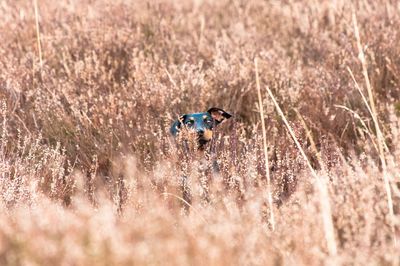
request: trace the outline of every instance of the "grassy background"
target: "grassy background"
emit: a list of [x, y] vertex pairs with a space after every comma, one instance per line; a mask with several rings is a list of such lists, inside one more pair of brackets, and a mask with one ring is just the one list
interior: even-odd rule
[[[0, 192], [0, 264], [18, 265], [203, 264], [308, 265], [328, 263], [399, 265], [400, 257], [394, 239], [399, 238], [400, 200], [398, 166], [400, 162], [400, 4], [396, 1], [226, 1], [175, 1], [37, 0], [42, 63], [39, 58], [38, 39], [33, 1], [0, 1], [0, 97], [1, 101]], [[189, 178], [194, 200], [191, 213], [184, 215], [180, 198], [180, 169], [168, 131], [171, 124], [180, 114], [205, 111], [213, 106], [222, 108], [235, 116], [219, 127], [211, 147], [222, 169], [205, 184], [210, 191], [211, 203], [202, 202], [202, 184], [197, 160], [191, 161], [192, 171]], [[272, 90], [317, 174], [328, 178], [327, 186], [337, 251], [336, 257], [327, 248], [321, 210], [321, 197], [311, 175], [266, 92], [266, 85]], [[383, 156], [376, 151], [377, 140], [373, 121], [347, 69], [351, 69], [366, 96], [366, 88], [352, 21], [352, 5], [357, 18], [379, 120], [388, 149]], [[271, 209], [267, 203], [266, 173], [256, 86], [254, 61], [257, 57], [264, 107], [276, 228], [272, 230], [268, 219]], [[383, 177], [384, 173], [390, 180], [394, 212], [390, 216]], [[318, 160], [307, 133], [311, 135], [322, 158]], [[382, 158], [387, 164], [387, 170], [382, 170]]]

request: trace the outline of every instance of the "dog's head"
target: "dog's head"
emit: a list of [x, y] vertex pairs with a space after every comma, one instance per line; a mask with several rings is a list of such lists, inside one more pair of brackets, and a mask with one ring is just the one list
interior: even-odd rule
[[185, 114], [180, 116], [178, 120], [174, 122], [170, 130], [170, 131], [173, 136], [177, 136], [182, 130], [186, 130], [189, 132], [196, 134], [199, 146], [201, 148], [212, 139], [213, 134], [212, 129], [216, 126], [225, 120], [231, 118], [232, 115], [219, 108], [214, 107], [205, 112], [201, 113]]

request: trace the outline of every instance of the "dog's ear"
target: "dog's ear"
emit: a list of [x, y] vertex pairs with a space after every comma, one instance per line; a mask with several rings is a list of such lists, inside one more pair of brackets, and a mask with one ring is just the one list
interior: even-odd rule
[[210, 108], [207, 112], [211, 114], [211, 117], [215, 120], [217, 125], [222, 122], [226, 119], [228, 119], [232, 117], [232, 115], [219, 108], [213, 107], [214, 108]]
[[179, 132], [180, 131], [183, 124], [186, 118], [186, 115], [183, 115], [179, 117], [178, 120], [175, 121], [172, 125], [170, 131], [173, 136], [176, 136]]

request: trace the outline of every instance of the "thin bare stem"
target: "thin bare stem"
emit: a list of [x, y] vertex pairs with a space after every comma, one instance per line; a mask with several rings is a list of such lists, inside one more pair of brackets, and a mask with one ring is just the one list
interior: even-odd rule
[[38, 5], [37, 0], [33, 0], [33, 1], [35, 16], [36, 32], [37, 46], [39, 57], [40, 68], [42, 69], [43, 65], [42, 50], [41, 45], [41, 41], [39, 23], [39, 18]]
[[295, 111], [303, 127], [306, 131], [307, 138], [309, 139], [311, 146], [311, 148], [317, 158], [317, 160], [322, 170], [323, 170], [326, 174], [327, 170], [323, 162], [322, 157], [320, 152], [317, 148], [314, 140], [312, 136], [312, 134], [304, 120], [303, 116], [300, 113], [296, 108]]
[[365, 123], [361, 118], [359, 114], [347, 107], [342, 105], [334, 105], [335, 107], [343, 109], [351, 113], [354, 117], [355, 118], [359, 120], [365, 131], [367, 133], [370, 138], [375, 149], [376, 149], [378, 153], [379, 151], [378, 147], [375, 141], [374, 135], [372, 135], [369, 129]]
[[179, 88], [169, 72], [165, 67], [165, 71], [170, 81], [175, 88], [179, 89]]
[[324, 231], [329, 253], [332, 257], [337, 255], [337, 248], [336, 243], [333, 223], [332, 218], [331, 206], [330, 204], [329, 195], [326, 182], [319, 177], [313, 168], [304, 151], [296, 137], [293, 130], [290, 126], [287, 120], [280, 107], [276, 101], [269, 87], [266, 87], [267, 91], [273, 102], [279, 115], [280, 115], [284, 122], [291, 136], [300, 152], [311, 172], [315, 179], [317, 184], [317, 188], [320, 194], [320, 200], [323, 224], [324, 226]]
[[267, 183], [267, 192], [268, 202], [270, 210], [270, 221], [272, 228], [272, 230], [275, 230], [275, 225], [273, 207], [271, 188], [270, 174], [269, 169], [268, 148], [268, 146], [266, 136], [266, 132], [263, 107], [262, 98], [259, 79], [257, 58], [255, 58], [254, 62], [255, 66], [256, 80], [257, 90], [259, 103], [259, 107], [261, 123], [262, 127], [263, 143], [263, 147], [265, 159], [265, 164]]
[[[375, 126], [378, 142], [378, 146], [383, 173], [384, 184], [387, 196], [387, 201], [390, 218], [390, 223], [393, 236], [394, 245], [397, 247], [397, 242], [394, 224], [395, 218], [394, 214], [393, 205], [392, 195], [389, 175], [387, 171], [386, 158], [384, 149], [385, 145], [384, 137], [379, 125], [378, 117], [377, 112], [374, 101], [371, 83], [370, 82], [367, 69], [367, 63], [363, 49], [361, 43], [357, 20], [354, 8], [352, 5], [352, 17], [354, 28], [355, 37], [357, 42], [357, 46], [359, 51], [359, 55], [358, 57], [361, 63], [362, 67], [362, 72], [364, 77], [369, 99], [369, 106], [366, 101], [356, 81], [355, 83], [357, 88], [361, 94], [367, 107], [369, 110], [373, 120]], [[355, 78], [349, 70], [354, 82]]]
[[[377, 119], [372, 110], [358, 83], [355, 78], [350, 68], [348, 66], [347, 69], [354, 83], [356, 88], [362, 97], [363, 100], [373, 120], [374, 124], [374, 126], [378, 125], [378, 128], [380, 128]], [[389, 150], [383, 137], [382, 141], [383, 147], [387, 153]], [[382, 164], [383, 166], [384, 164], [386, 169], [386, 161], [384, 160], [383, 159]], [[378, 146], [377, 147], [377, 152], [381, 154], [379, 155], [382, 155], [380, 150]], [[384, 159], [384, 155], [379, 157], [382, 161], [382, 157]], [[380, 141], [378, 138], [378, 142]], [[381, 133], [380, 129], [379, 130]]]
[[165, 193], [162, 193], [162, 195], [167, 196], [171, 196], [181, 201], [186, 205], [192, 209], [194, 210], [194, 212], [198, 214], [201, 219], [206, 223], [208, 223], [206, 219], [201, 215], [199, 211], [195, 208], [187, 201], [181, 197], [172, 193], [167, 192], [163, 192]]

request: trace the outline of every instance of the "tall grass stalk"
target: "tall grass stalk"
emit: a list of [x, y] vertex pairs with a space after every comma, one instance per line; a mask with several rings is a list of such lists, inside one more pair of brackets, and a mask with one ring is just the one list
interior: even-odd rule
[[336, 243], [333, 223], [332, 218], [332, 214], [329, 196], [326, 181], [322, 179], [317, 175], [304, 151], [296, 137], [293, 130], [289, 124], [286, 118], [276, 100], [274, 96], [267, 85], [266, 89], [274, 104], [278, 113], [283, 120], [289, 132], [301, 154], [310, 170], [316, 181], [317, 187], [320, 197], [320, 204], [323, 222], [324, 228], [324, 232], [327, 243], [329, 254], [332, 257], [337, 255], [337, 248]]
[[269, 168], [268, 150], [268, 146], [266, 137], [266, 133], [265, 122], [263, 105], [261, 92], [259, 79], [258, 68], [258, 62], [256, 57], [254, 61], [256, 77], [256, 84], [259, 103], [259, 109], [262, 129], [263, 143], [263, 149], [265, 160], [265, 167], [267, 183], [267, 191], [268, 203], [270, 210], [270, 221], [272, 228], [272, 230], [275, 230], [275, 225], [274, 216], [273, 205], [271, 189], [271, 184]]
[[202, 216], [200, 211], [187, 201], [183, 198], [179, 196], [172, 193], [166, 192], [164, 192], [161, 194], [167, 197], [170, 196], [175, 198], [179, 200], [184, 203], [184, 204], [190, 208], [200, 217], [203, 222], [207, 223], [207, 220]]
[[369, 77], [367, 67], [367, 63], [365, 55], [362, 46], [359, 31], [357, 20], [354, 8], [352, 5], [352, 19], [354, 28], [354, 32], [356, 40], [359, 53], [358, 57], [361, 63], [362, 67], [362, 72], [364, 77], [369, 99], [369, 105], [356, 81], [353, 74], [349, 68], [348, 69], [352, 78], [356, 85], [357, 90], [359, 91], [370, 113], [373, 120], [377, 136], [377, 140], [380, 160], [382, 165], [383, 177], [385, 189], [387, 196], [387, 201], [390, 218], [390, 224], [393, 236], [394, 245], [397, 247], [397, 242], [394, 224], [395, 219], [393, 206], [393, 202], [390, 184], [390, 179], [389, 175], [387, 171], [386, 158], [384, 149], [385, 147], [385, 142], [384, 137], [379, 125], [378, 116], [374, 101], [372, 88]]
[[377, 152], [378, 151], [379, 153], [379, 149], [375, 140], [375, 136], [373, 135], [368, 127], [359, 114], [353, 110], [345, 106], [341, 105], [334, 105], [335, 107], [340, 108], [349, 112], [353, 115], [353, 117], [357, 119], [360, 123], [364, 129], [364, 130], [370, 138], [373, 145]]
[[[381, 132], [379, 125], [377, 118], [371, 108], [365, 96], [360, 87], [353, 74], [353, 73], [349, 67], [347, 67], [347, 71], [348, 71], [354, 83], [357, 90], [360, 94], [363, 100], [363, 101], [372, 117], [374, 124], [375, 127], [378, 126], [379, 132]], [[377, 151], [380, 155], [380, 158], [383, 168], [387, 168], [384, 154], [385, 150], [387, 153], [389, 150], [384, 139], [384, 137], [381, 141], [377, 136], [376, 138], [378, 142], [382, 141], [383, 149], [382, 147], [382, 151], [378, 144], [377, 146], [376, 144], [377, 150]], [[362, 121], [359, 115], [357, 113], [357, 117], [359, 117], [361, 121]], [[364, 127], [369, 131], [368, 127]], [[355, 114], [354, 112], [353, 110], [353, 114]], [[381, 137], [384, 134], [380, 133], [382, 134]], [[384, 151], [383, 153], [381, 152]]]
[[36, 34], [37, 46], [39, 58], [40, 67], [42, 70], [43, 64], [42, 51], [41, 44], [41, 40], [39, 24], [39, 16], [38, 5], [37, 0], [33, 0], [34, 9], [35, 15], [35, 20]]
[[324, 173], [327, 173], [327, 170], [324, 163], [323, 162], [321, 154], [320, 150], [319, 152], [318, 150], [314, 140], [312, 136], [312, 134], [307, 125], [303, 117], [297, 109], [295, 109], [296, 114], [298, 117], [303, 127], [306, 131], [306, 133], [307, 137], [310, 142], [311, 146], [311, 148], [316, 157], [319, 164]]

